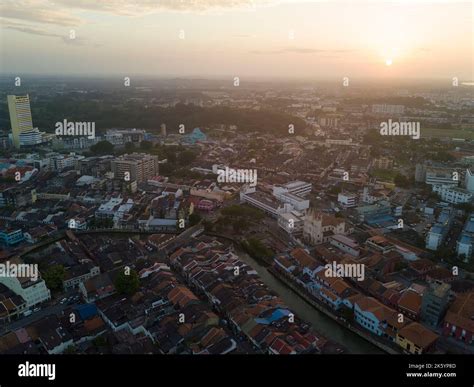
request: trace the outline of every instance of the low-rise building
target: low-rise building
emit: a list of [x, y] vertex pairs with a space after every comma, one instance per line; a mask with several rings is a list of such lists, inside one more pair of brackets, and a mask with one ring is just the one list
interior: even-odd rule
[[430, 330], [426, 328], [422, 325], [416, 322], [412, 322], [399, 330], [396, 337], [396, 343], [406, 351], [413, 354], [420, 354], [432, 351], [434, 350], [437, 340], [439, 336]]

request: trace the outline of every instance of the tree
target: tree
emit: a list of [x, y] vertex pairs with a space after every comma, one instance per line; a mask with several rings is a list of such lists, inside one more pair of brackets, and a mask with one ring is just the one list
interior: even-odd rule
[[114, 145], [107, 141], [99, 141], [98, 143], [90, 147], [91, 152], [96, 155], [100, 155], [111, 154], [114, 152]]
[[132, 142], [129, 142], [125, 143], [125, 151], [128, 152], [133, 152], [135, 150], [135, 146]]
[[193, 151], [189, 150], [185, 150], [179, 154], [178, 160], [180, 165], [184, 166], [188, 166], [189, 165], [195, 160], [197, 155]]
[[397, 174], [394, 179], [394, 182], [397, 187], [406, 188], [408, 188], [410, 185], [410, 181], [408, 178], [401, 174]]
[[273, 256], [273, 252], [263, 244], [260, 240], [254, 238], [250, 238], [246, 241], [243, 241], [242, 244], [243, 249], [251, 256], [256, 259], [266, 261]]
[[140, 143], [140, 148], [143, 150], [151, 150], [153, 147], [153, 143], [149, 141], [148, 141], [145, 140]]
[[63, 281], [65, 277], [65, 269], [63, 265], [53, 265], [43, 272], [42, 276], [45, 282], [47, 287], [51, 290], [57, 290], [61, 289], [63, 285]]
[[140, 285], [138, 274], [133, 270], [128, 271], [124, 270], [119, 273], [115, 281], [115, 287], [118, 292], [123, 294], [132, 295], [137, 291]]
[[213, 230], [213, 223], [211, 221], [204, 219], [202, 222], [203, 227], [204, 225], [204, 229], [207, 233], [208, 232]]
[[189, 217], [189, 222], [190, 226], [193, 226], [197, 224], [201, 221], [202, 217], [198, 214], [196, 213], [192, 213]]

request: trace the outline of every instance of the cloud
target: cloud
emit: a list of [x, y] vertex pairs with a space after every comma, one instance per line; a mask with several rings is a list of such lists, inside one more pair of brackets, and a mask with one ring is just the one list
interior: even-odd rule
[[179, 11], [202, 12], [213, 10], [220, 10], [242, 8], [248, 9], [281, 3], [281, 0], [137, 0], [133, 1], [127, 0], [110, 0], [106, 1], [88, 0], [74, 0], [74, 3], [69, 0], [55, 0], [57, 4], [62, 4], [63, 6], [85, 10], [105, 12], [120, 15], [137, 16], [166, 10], [173, 11]]
[[351, 49], [324, 49], [306, 48], [291, 47], [283, 48], [272, 50], [253, 50], [249, 53], [260, 55], [279, 54], [287, 54], [291, 53], [302, 54], [341, 54], [350, 53], [356, 51]]
[[38, 0], [40, 1], [28, 0], [3, 0], [0, 6], [0, 14], [2, 18], [9, 20], [19, 20], [27, 22], [50, 24], [62, 26], [76, 26], [82, 24], [82, 20], [80, 18], [73, 16], [69, 11], [59, 8], [48, 1]]
[[3, 28], [4, 28], [21, 32], [34, 35], [41, 36], [51, 37], [60, 39], [64, 43], [70, 45], [84, 45], [88, 42], [85, 38], [76, 36], [72, 39], [70, 38], [69, 31], [67, 35], [49, 32], [41, 28], [20, 23], [13, 22], [9, 21], [10, 22], [2, 23]]
[[[61, 4], [66, 7], [92, 11], [100, 11], [120, 15], [137, 16], [164, 10], [175, 11], [198, 12], [203, 12], [215, 10], [228, 10], [240, 8], [248, 9], [279, 5], [280, 4], [291, 4], [297, 6], [303, 3], [347, 3], [347, 0], [55, 0], [55, 4]], [[446, 3], [453, 0], [352, 0], [353, 3], [368, 4], [391, 4], [395, 3], [420, 4]]]

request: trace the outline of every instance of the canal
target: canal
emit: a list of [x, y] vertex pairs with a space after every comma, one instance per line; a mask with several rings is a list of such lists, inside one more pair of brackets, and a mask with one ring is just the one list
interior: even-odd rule
[[279, 295], [288, 307], [296, 313], [296, 315], [311, 324], [315, 330], [319, 332], [327, 338], [335, 341], [347, 348], [350, 353], [359, 354], [381, 354], [385, 353], [375, 346], [343, 327], [326, 315], [313, 307], [298, 295], [277, 279], [264, 267], [247, 254], [241, 251], [237, 251], [240, 258], [246, 263], [256, 270], [264, 283], [271, 289]]

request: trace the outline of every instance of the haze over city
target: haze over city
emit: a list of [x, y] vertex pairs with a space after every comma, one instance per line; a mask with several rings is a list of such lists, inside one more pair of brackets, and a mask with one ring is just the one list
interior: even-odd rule
[[218, 383], [241, 376], [244, 383], [290, 386], [307, 374], [341, 386], [422, 385], [474, 386], [474, 148], [473, 1], [363, 0], [0, 0], [0, 386], [42, 385], [101, 384], [140, 385], [142, 378], [192, 385], [199, 379]]
[[38, 0], [6, 0], [0, 6], [2, 60], [0, 64], [2, 73], [15, 73], [67, 75], [129, 75], [222, 77], [234, 76], [262, 78], [324, 78], [348, 76], [353, 77], [392, 79], [436, 79], [457, 77], [461, 80], [472, 80], [473, 15], [471, 2], [427, 1], [388, 1], [374, 2], [238, 0], [234, 1], [115, 1], [100, 2], [84, 0], [75, 2]]

